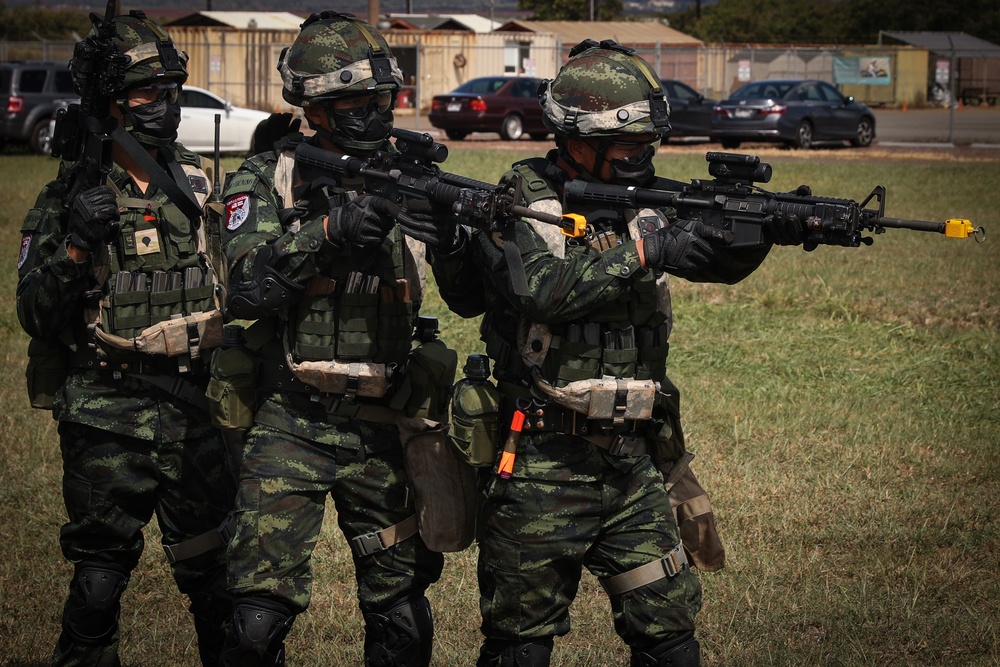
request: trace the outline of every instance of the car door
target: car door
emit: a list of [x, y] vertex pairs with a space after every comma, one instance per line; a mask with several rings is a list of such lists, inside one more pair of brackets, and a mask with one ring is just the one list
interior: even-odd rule
[[841, 139], [850, 139], [855, 136], [860, 116], [855, 105], [851, 104], [834, 86], [824, 82], [819, 82], [817, 86], [820, 93], [829, 103], [831, 124], [829, 133], [831, 137]]
[[708, 136], [711, 128], [711, 106], [705, 103], [702, 95], [688, 85], [678, 81], [667, 80], [662, 82], [670, 107], [670, 114], [669, 119], [671, 126], [669, 136]]
[[215, 114], [221, 114], [220, 141], [220, 150], [225, 151], [237, 150], [238, 144], [238, 129], [226, 123], [228, 114], [225, 102], [217, 97], [198, 90], [182, 89], [179, 98], [181, 109], [181, 122], [179, 130], [179, 140], [188, 149], [202, 152], [214, 150]]
[[814, 139], [828, 138], [834, 130], [835, 120], [833, 114], [833, 104], [825, 96], [819, 86], [819, 82], [813, 81], [807, 81], [797, 86], [791, 93], [789, 103], [799, 107], [800, 111], [795, 116], [799, 118], [807, 118], [812, 122]]
[[525, 132], [537, 132], [545, 129], [542, 120], [541, 108], [537, 96], [539, 79], [523, 78], [514, 81], [510, 88], [510, 100], [513, 108], [525, 120]]

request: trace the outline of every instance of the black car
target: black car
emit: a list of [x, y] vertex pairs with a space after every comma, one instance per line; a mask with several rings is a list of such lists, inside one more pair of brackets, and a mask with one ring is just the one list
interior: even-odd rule
[[692, 87], [678, 80], [662, 79], [661, 82], [670, 107], [669, 121], [671, 128], [665, 138], [694, 136], [705, 137], [710, 136], [713, 107], [717, 104], [716, 100], [706, 98]]
[[536, 140], [544, 140], [549, 132], [542, 122], [542, 109], [536, 94], [542, 79], [528, 77], [492, 76], [469, 80], [450, 93], [434, 96], [428, 119], [433, 126], [444, 130], [447, 138], [460, 141], [473, 132], [498, 132], [504, 140], [516, 140], [526, 133]]
[[829, 82], [811, 79], [781, 79], [759, 81], [746, 84], [716, 106], [712, 118], [711, 138], [722, 143], [723, 148], [732, 149], [738, 148], [741, 142], [781, 142], [793, 147], [810, 148], [815, 142], [846, 141], [857, 147], [869, 147], [875, 136], [875, 115], [868, 106], [842, 94]]
[[74, 96], [72, 76], [65, 62], [29, 61], [0, 62], [0, 143], [0, 147], [9, 142], [27, 142], [33, 152], [47, 155], [51, 138], [50, 121], [54, 114], [56, 100]]

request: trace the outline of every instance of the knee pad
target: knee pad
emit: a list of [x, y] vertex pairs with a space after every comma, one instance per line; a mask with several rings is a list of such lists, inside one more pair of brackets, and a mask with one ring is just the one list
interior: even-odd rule
[[223, 667], [284, 667], [284, 645], [283, 641], [291, 627], [294, 617], [283, 605], [259, 598], [246, 598], [234, 604], [231, 625], [228, 629], [226, 646], [223, 652], [222, 661]]
[[364, 615], [366, 625], [365, 648], [365, 665], [371, 667], [426, 667], [430, 662], [433, 645], [433, 621], [429, 602], [426, 597], [421, 596], [395, 605], [383, 614], [371, 613]]
[[70, 594], [65, 606], [62, 621], [63, 630], [78, 643], [92, 645], [101, 644], [113, 635], [117, 629], [120, 611], [120, 599], [130, 579], [126, 572], [110, 568], [103, 564], [85, 562], [77, 565], [75, 574], [70, 587]]
[[549, 667], [554, 640], [550, 637], [532, 642], [524, 643], [487, 639], [482, 647], [476, 667]]
[[688, 632], [673, 640], [659, 644], [646, 652], [632, 651], [630, 667], [700, 667], [700, 646], [693, 632]]

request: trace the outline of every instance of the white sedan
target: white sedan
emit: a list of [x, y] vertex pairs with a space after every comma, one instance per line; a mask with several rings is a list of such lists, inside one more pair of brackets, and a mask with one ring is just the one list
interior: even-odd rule
[[178, 132], [178, 141], [188, 149], [197, 153], [206, 154], [215, 153], [215, 114], [221, 114], [220, 131], [220, 151], [226, 153], [237, 153], [246, 154], [249, 150], [254, 132], [259, 124], [272, 115], [267, 112], [235, 106], [210, 92], [201, 88], [185, 85], [178, 96], [181, 107], [181, 120]]

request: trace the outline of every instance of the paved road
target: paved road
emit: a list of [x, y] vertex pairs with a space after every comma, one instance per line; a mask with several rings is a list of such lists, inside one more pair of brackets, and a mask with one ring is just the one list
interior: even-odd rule
[[[977, 107], [951, 110], [945, 109], [917, 109], [905, 111], [893, 109], [875, 109], [876, 121], [876, 143], [894, 143], [898, 142], [943, 144], [952, 143], [959, 146], [986, 144], [1000, 145], [1000, 107]], [[428, 132], [441, 141], [444, 134], [431, 126], [426, 116], [401, 115], [397, 111], [396, 126]], [[474, 134], [473, 138], [486, 138], [491, 136]]]

